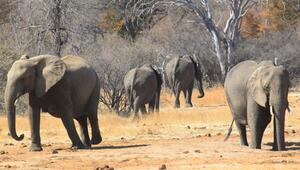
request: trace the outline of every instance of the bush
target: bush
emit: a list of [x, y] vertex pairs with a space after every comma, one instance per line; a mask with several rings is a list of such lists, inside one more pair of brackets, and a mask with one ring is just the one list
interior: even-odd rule
[[[13, 50], [6, 48], [2, 45], [0, 45], [0, 54], [1, 58], [0, 63], [0, 114], [2, 114], [5, 112], [4, 103], [4, 95], [5, 87], [7, 79], [7, 76], [6, 76], [13, 62], [18, 59], [20, 55], [17, 55], [19, 54], [13, 52]], [[24, 96], [17, 103], [17, 113], [23, 114], [27, 108], [26, 104], [27, 102]]]

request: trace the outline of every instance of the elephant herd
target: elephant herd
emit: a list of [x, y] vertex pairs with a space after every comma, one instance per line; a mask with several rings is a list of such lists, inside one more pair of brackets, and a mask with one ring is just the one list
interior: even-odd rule
[[[31, 130], [31, 151], [41, 151], [40, 126], [40, 115], [41, 111], [50, 113], [53, 116], [61, 119], [74, 148], [90, 148], [92, 144], [99, 144], [102, 140], [98, 123], [98, 109], [100, 90], [99, 78], [93, 68], [82, 58], [75, 56], [68, 56], [61, 58], [50, 55], [42, 55], [30, 58], [25, 55], [18, 60], [14, 62], [7, 75], [7, 82], [5, 92], [5, 106], [7, 114], [9, 131], [11, 137], [19, 141], [24, 138], [24, 134], [18, 135], [16, 131], [16, 108], [15, 103], [18, 98], [26, 93], [29, 93], [29, 119]], [[264, 61], [260, 63], [253, 61], [245, 61], [236, 65], [229, 71], [225, 80], [225, 92], [227, 100], [233, 116], [233, 119], [230, 130], [234, 121], [240, 135], [241, 145], [248, 145], [246, 134], [246, 125], [250, 126], [251, 136], [251, 147], [256, 148], [261, 148], [261, 142], [264, 131], [271, 120], [272, 114], [274, 119], [274, 150], [285, 150], [285, 144], [284, 134], [285, 110], [288, 109], [288, 102], [289, 74], [283, 66], [276, 66], [270, 61]], [[161, 86], [163, 82], [163, 73], [165, 78], [165, 82], [171, 89], [175, 97], [174, 107], [180, 107], [179, 97], [181, 92], [184, 94], [186, 107], [192, 107], [191, 98], [195, 79], [197, 82], [199, 93], [199, 98], [204, 97], [201, 68], [199, 60], [194, 56], [185, 55], [174, 58], [167, 63], [162, 73], [152, 65], [146, 64], [131, 70], [124, 76], [124, 87], [129, 108], [134, 112], [134, 119], [139, 119], [139, 111], [143, 114], [147, 113], [146, 104], [148, 104], [148, 112], [159, 111]], [[76, 130], [73, 119], [77, 120], [80, 126], [81, 135], [79, 136]], [[92, 135], [90, 140], [88, 129], [88, 119], [90, 123]], [[229, 131], [227, 138], [229, 137], [231, 131]]]
[[[138, 119], [138, 114], [140, 110], [144, 115], [147, 111], [146, 110], [145, 104], [149, 104], [148, 108], [149, 112], [153, 112], [155, 108], [159, 112], [159, 106], [161, 86], [163, 82], [162, 75], [159, 71], [149, 64], [146, 64], [142, 66], [135, 68], [131, 70], [125, 75], [124, 82], [125, 90], [126, 94], [130, 108], [134, 110], [134, 119]], [[204, 96], [204, 92], [202, 84], [202, 76], [201, 67], [199, 62], [195, 56], [190, 56], [186, 55], [182, 56], [176, 57], [168, 62], [165, 67], [165, 80], [168, 85], [172, 90], [175, 96], [175, 103], [174, 107], [178, 108], [180, 105], [179, 98], [181, 90], [182, 91], [186, 100], [186, 107], [192, 107], [191, 97], [194, 85], [194, 80], [198, 80], [198, 87], [200, 94], [198, 97], [201, 98]]]

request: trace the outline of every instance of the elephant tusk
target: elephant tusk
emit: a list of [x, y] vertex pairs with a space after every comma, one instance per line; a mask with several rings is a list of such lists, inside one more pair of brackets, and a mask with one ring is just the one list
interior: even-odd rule
[[290, 114], [292, 111], [289, 106], [287, 106], [287, 110]]
[[273, 116], [274, 115], [272, 106], [270, 106], [270, 114]]
[[16, 99], [14, 103], [15, 107], [19, 101], [19, 99]]

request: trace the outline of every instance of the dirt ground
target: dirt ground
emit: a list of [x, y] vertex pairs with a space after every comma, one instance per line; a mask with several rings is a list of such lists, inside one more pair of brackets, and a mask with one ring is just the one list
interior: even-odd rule
[[200, 100], [193, 97], [194, 107], [177, 109], [172, 109], [173, 98], [170, 94], [166, 93], [162, 96], [161, 112], [158, 114], [151, 115], [138, 122], [133, 122], [127, 118], [121, 118], [109, 113], [104, 113], [100, 115], [100, 125], [103, 138], [103, 142], [87, 150], [73, 150], [69, 148], [71, 144], [60, 120], [52, 117], [48, 114], [43, 114], [41, 122], [41, 136], [44, 151], [40, 152], [29, 152], [30, 140], [30, 132], [27, 117], [17, 117], [17, 130], [18, 134], [25, 133], [25, 140], [18, 142], [13, 140], [7, 136], [7, 126], [6, 117], [0, 117], [0, 169], [95, 169], [107, 166], [117, 169], [163, 169], [164, 165], [168, 169], [177, 169], [181, 170], [192, 169], [299, 169], [300, 163], [300, 96], [299, 92], [291, 92], [289, 99], [292, 112], [286, 114], [286, 133], [287, 151], [277, 152], [271, 151], [273, 138], [271, 123], [268, 127], [265, 133], [261, 150], [257, 150], [246, 147], [239, 146], [239, 138], [235, 126], [231, 136], [227, 142], [223, 142], [229, 126], [231, 122], [231, 116], [225, 101], [222, 87], [206, 91], [206, 97]]

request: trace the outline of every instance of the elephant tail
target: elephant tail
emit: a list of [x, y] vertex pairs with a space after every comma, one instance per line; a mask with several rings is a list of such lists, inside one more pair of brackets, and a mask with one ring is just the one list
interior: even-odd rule
[[225, 137], [224, 142], [228, 140], [232, 131], [232, 127], [234, 122], [234, 119], [233, 119], [230, 126], [228, 130], [227, 136]]

